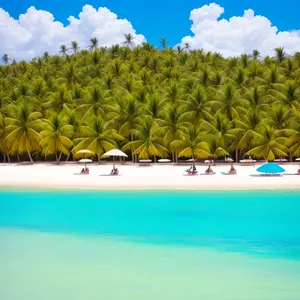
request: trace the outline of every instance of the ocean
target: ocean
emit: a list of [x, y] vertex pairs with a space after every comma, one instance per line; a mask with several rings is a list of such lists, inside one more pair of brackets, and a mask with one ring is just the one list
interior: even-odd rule
[[136, 191], [40, 190], [0, 190], [0, 300], [101, 299], [152, 299], [219, 299], [269, 299], [300, 300], [300, 190], [277, 191]]

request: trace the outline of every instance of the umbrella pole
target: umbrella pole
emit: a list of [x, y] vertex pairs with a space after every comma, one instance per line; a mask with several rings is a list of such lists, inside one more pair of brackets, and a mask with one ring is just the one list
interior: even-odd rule
[[114, 159], [114, 155], [113, 158], [113, 169], [115, 169]]

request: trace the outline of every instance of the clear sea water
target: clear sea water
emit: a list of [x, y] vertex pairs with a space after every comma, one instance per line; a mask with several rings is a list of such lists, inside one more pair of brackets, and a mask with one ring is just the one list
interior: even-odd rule
[[0, 190], [0, 300], [69, 299], [108, 299], [173, 299], [271, 299], [300, 300], [300, 190], [279, 191], [96, 191], [24, 191]]

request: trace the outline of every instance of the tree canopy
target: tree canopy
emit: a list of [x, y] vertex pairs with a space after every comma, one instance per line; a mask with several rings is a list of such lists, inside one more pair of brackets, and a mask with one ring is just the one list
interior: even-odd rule
[[16, 157], [24, 159], [51, 159], [58, 161], [69, 158], [77, 151], [84, 148], [92, 150], [98, 160], [104, 152], [118, 146], [133, 158], [169, 157], [175, 162], [179, 157], [196, 158], [218, 158], [229, 154], [250, 155], [254, 157], [269, 160], [285, 156], [291, 159], [300, 155], [300, 53], [288, 57], [283, 48], [275, 48], [273, 57], [261, 57], [258, 50], [253, 50], [253, 54], [224, 59], [220, 54], [191, 49], [189, 43], [182, 49], [167, 48], [166, 40], [161, 38], [162, 51], [147, 43], [138, 46], [134, 46], [134, 36], [126, 34], [122, 46], [101, 47], [97, 38], [90, 38], [90, 45], [79, 45], [75, 40], [69, 45], [60, 45], [60, 55], [51, 56], [48, 52], [30, 61], [11, 62], [8, 54], [3, 54], [0, 69], [0, 152], [5, 160]]

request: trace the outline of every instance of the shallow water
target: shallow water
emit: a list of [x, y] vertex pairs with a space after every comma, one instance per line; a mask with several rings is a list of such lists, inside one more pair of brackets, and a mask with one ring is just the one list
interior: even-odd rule
[[0, 191], [0, 299], [117, 299], [295, 299], [300, 299], [300, 191], [279, 191], [194, 192], [172, 191], [132, 192], [95, 192], [47, 191], [24, 192]]

